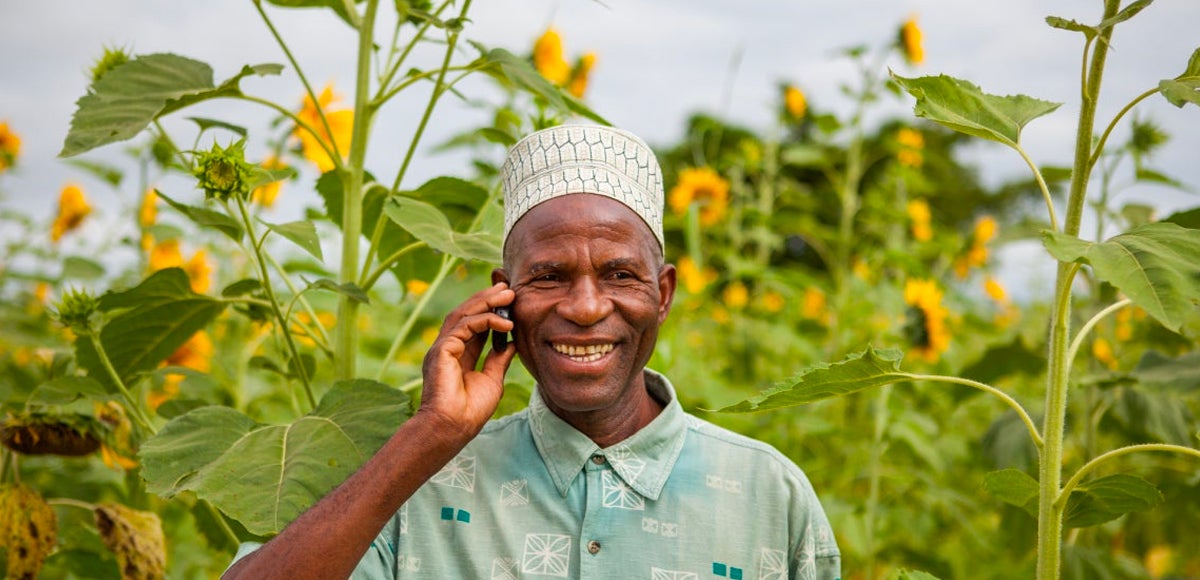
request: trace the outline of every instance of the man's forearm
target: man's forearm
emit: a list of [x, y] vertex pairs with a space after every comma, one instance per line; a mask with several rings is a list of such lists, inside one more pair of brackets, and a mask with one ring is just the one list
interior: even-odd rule
[[468, 443], [471, 436], [449, 429], [435, 417], [419, 413], [400, 427], [396, 434], [357, 472], [289, 525], [275, 538], [240, 561], [223, 575], [225, 580], [277, 578], [345, 578], [349, 576], [383, 526], [409, 497]]

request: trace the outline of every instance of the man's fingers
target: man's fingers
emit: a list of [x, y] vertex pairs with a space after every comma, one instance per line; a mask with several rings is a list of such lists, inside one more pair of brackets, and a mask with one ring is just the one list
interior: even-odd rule
[[499, 384], [503, 386], [503, 379], [516, 353], [515, 344], [509, 343], [505, 349], [501, 351], [491, 350], [486, 358], [482, 369], [482, 373]]
[[511, 304], [516, 294], [503, 283], [499, 283], [476, 293], [469, 298], [445, 318], [443, 329], [449, 328], [457, 324], [464, 318], [489, 312], [499, 307]]

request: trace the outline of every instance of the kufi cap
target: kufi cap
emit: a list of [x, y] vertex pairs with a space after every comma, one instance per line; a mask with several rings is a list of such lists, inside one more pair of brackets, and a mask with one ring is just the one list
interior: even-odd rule
[[505, 243], [515, 223], [535, 206], [550, 199], [570, 194], [587, 193], [610, 197], [629, 207], [646, 223], [657, 239], [661, 251], [664, 246], [662, 222], [664, 199], [661, 171], [655, 156], [647, 144], [631, 133], [610, 127], [587, 125], [563, 125], [535, 132], [523, 138], [511, 148], [501, 170], [505, 199], [505, 224], [503, 238]]

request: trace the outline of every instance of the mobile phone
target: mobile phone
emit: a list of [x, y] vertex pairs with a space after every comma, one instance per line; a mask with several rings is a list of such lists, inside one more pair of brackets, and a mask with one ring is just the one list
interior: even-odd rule
[[[500, 332], [492, 330], [492, 346], [495, 351], [503, 351], [507, 348], [509, 341], [508, 333]], [[494, 308], [493, 312], [506, 320], [512, 320], [510, 307], [505, 306]]]

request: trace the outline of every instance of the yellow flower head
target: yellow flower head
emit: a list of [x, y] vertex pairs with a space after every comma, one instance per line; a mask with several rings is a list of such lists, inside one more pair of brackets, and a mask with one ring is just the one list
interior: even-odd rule
[[747, 287], [739, 280], [727, 285], [723, 293], [723, 300], [725, 305], [732, 309], [740, 309], [746, 306], [749, 300], [749, 293]]
[[717, 223], [723, 216], [728, 205], [729, 183], [709, 167], [683, 169], [680, 173], [678, 183], [669, 192], [669, 203], [673, 211], [681, 215], [686, 214], [691, 204], [696, 203], [700, 205], [700, 223], [707, 226]]
[[143, 196], [139, 209], [138, 218], [139, 225], [143, 228], [149, 228], [155, 224], [157, 216], [157, 203], [158, 197], [154, 189], [148, 189]]
[[803, 118], [807, 111], [807, 102], [806, 95], [797, 87], [791, 84], [784, 86], [783, 91], [784, 108], [788, 115], [793, 120], [798, 120]]
[[1005, 289], [996, 279], [989, 276], [985, 279], [984, 286], [987, 295], [1000, 304], [1006, 304], [1008, 301], [1007, 293]]
[[906, 209], [911, 222], [912, 233], [915, 240], [922, 242], [928, 241], [932, 238], [931, 217], [931, 212], [928, 203], [924, 200], [919, 199], [909, 201]]
[[148, 261], [150, 271], [153, 272], [172, 267], [182, 267], [183, 260], [178, 240], [169, 240], [156, 244], [151, 248]]
[[[213, 352], [213, 343], [207, 332], [201, 330], [193, 335], [163, 362], [162, 366], [169, 366], [182, 367], [205, 373], [210, 372]], [[147, 393], [147, 402], [151, 410], [155, 410], [165, 402], [174, 398], [179, 394], [179, 385], [184, 380], [184, 375], [172, 373], [166, 376], [161, 389], [154, 389]]]
[[591, 71], [594, 67], [598, 56], [593, 52], [586, 52], [579, 60], [574, 69], [572, 69], [567, 87], [568, 92], [577, 98], [583, 98], [589, 83], [589, 76]]
[[534, 43], [533, 54], [534, 66], [539, 73], [551, 83], [557, 85], [563, 85], [570, 78], [571, 70], [569, 63], [565, 61], [561, 37], [555, 29], [550, 28]]
[[[313, 319], [307, 312], [300, 312], [295, 315], [296, 322], [293, 322], [291, 326], [291, 332], [301, 344], [311, 347], [316, 345], [313, 335], [309, 332]], [[332, 312], [326, 311], [317, 312], [317, 323], [326, 329], [331, 329], [336, 323], [336, 317]]]
[[909, 279], [905, 284], [904, 297], [906, 304], [910, 305], [909, 314], [910, 318], [905, 330], [914, 347], [914, 352], [928, 362], [936, 362], [940, 354], [945, 351], [949, 344], [949, 332], [946, 326], [947, 311], [942, 304], [943, 293], [934, 280]]
[[0, 173], [15, 164], [16, 159], [20, 153], [21, 145], [21, 139], [16, 133], [12, 132], [7, 122], [0, 122]]
[[88, 203], [83, 191], [79, 186], [70, 183], [61, 191], [57, 215], [51, 229], [51, 240], [57, 243], [64, 234], [79, 227], [85, 217], [91, 213], [92, 208]]
[[973, 233], [974, 243], [978, 245], [982, 245], [987, 243], [995, 237], [997, 230], [997, 222], [992, 216], [983, 216], [977, 220]]
[[1093, 343], [1092, 348], [1093, 355], [1101, 363], [1111, 370], [1115, 370], [1118, 367], [1119, 363], [1114, 354], [1111, 344], [1104, 337], [1097, 337]]
[[917, 23], [915, 15], [903, 23], [899, 33], [899, 43], [908, 62], [913, 65], [919, 65], [923, 63], [924, 59], [924, 51], [922, 43], [922, 32]]
[[428, 282], [417, 279], [410, 279], [405, 283], [405, 287], [408, 293], [412, 294], [414, 296], [419, 296], [425, 293], [431, 285]]
[[977, 220], [971, 239], [971, 244], [964, 253], [956, 258], [953, 266], [956, 274], [960, 278], [966, 278], [971, 268], [984, 266], [988, 260], [989, 254], [986, 244], [995, 237], [997, 230], [997, 222], [990, 216], [983, 216]]
[[[303, 156], [316, 165], [321, 172], [327, 172], [337, 165], [326, 149], [335, 150], [344, 158], [350, 150], [353, 127], [354, 113], [352, 109], [329, 110], [329, 107], [339, 98], [334, 94], [332, 85], [326, 85], [315, 104], [307, 95], [297, 117], [315, 131], [316, 135], [301, 127], [297, 126], [293, 133], [301, 142]], [[328, 131], [320, 118], [323, 110], [328, 126]]]
[[778, 313], [782, 311], [786, 305], [786, 302], [783, 296], [779, 293], [775, 291], [768, 291], [763, 295], [762, 300], [763, 308], [770, 313]]
[[683, 256], [678, 263], [678, 271], [679, 277], [688, 293], [695, 295], [701, 294], [708, 284], [716, 280], [717, 276], [716, 271], [709, 267], [699, 268], [693, 260], [688, 256]]
[[[252, 201], [259, 203], [263, 207], [272, 207], [280, 191], [282, 185], [282, 181], [275, 181], [259, 187], [253, 190], [251, 196]], [[261, 165], [265, 169], [271, 170], [278, 169], [285, 169], [289, 166], [276, 156], [272, 155], [265, 160]]]
[[809, 286], [805, 290], [801, 313], [804, 318], [815, 320], [820, 320], [824, 316], [826, 308], [826, 296], [824, 292], [818, 288]]
[[199, 294], [203, 294], [207, 292], [211, 285], [211, 279], [212, 267], [208, 259], [204, 249], [199, 249], [193, 255], [183, 266], [183, 268], [188, 276], [192, 290]]
[[921, 151], [924, 147], [924, 140], [923, 135], [918, 131], [907, 127], [899, 130], [896, 136], [897, 141], [900, 147], [897, 153], [897, 159], [900, 164], [909, 167], [920, 167], [923, 162], [923, 156]]

